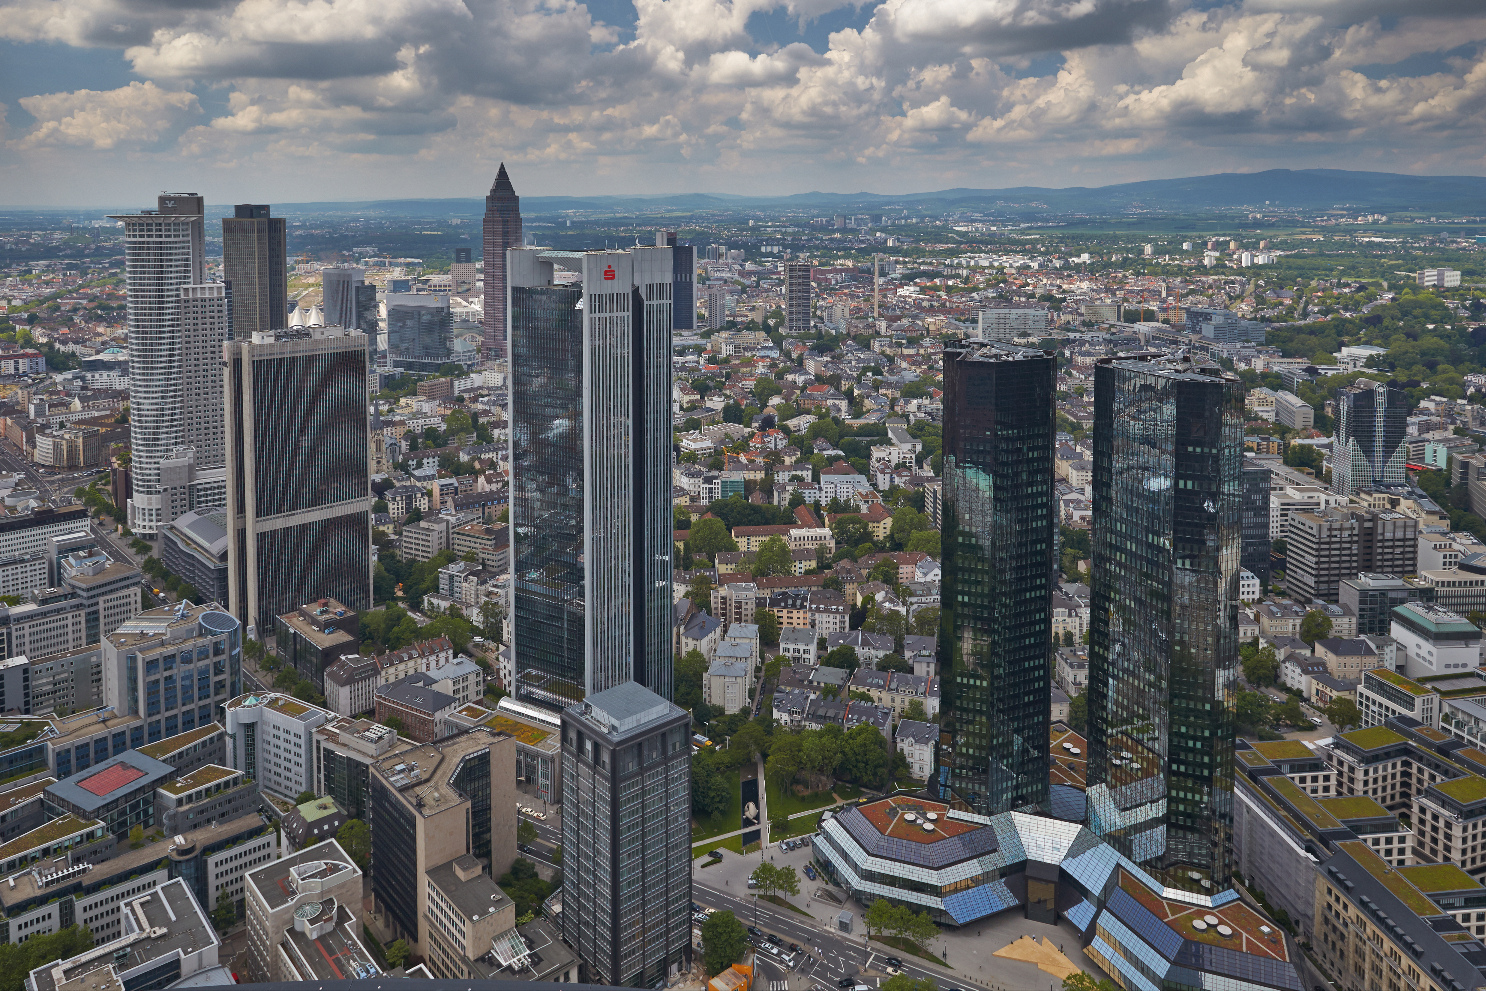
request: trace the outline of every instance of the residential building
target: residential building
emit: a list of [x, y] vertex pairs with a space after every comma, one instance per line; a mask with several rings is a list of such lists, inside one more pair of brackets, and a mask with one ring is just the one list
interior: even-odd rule
[[1461, 286], [1461, 272], [1457, 270], [1434, 268], [1417, 271], [1416, 283], [1421, 286], [1440, 288], [1452, 288]]
[[[513, 568], [513, 643], [518, 697], [559, 709], [632, 678], [668, 698], [671, 693], [672, 652], [671, 377], [674, 259], [669, 247], [638, 247], [625, 251], [592, 251], [581, 254], [514, 249], [508, 255], [511, 315], [511, 516]], [[560, 265], [580, 271], [582, 283], [558, 284], [555, 270]]]
[[750, 704], [749, 689], [752, 683], [751, 666], [745, 661], [718, 656], [710, 665], [704, 676], [704, 701], [709, 705], [721, 709], [727, 714], [739, 712]]
[[1050, 714], [1049, 652], [1057, 524], [1052, 459], [1055, 432], [1056, 361], [1050, 352], [1000, 344], [945, 351], [943, 601], [952, 635], [942, 639], [941, 669], [953, 672], [952, 707], [945, 727], [952, 732], [952, 749], [941, 755], [941, 771], [931, 787], [939, 797], [957, 796], [978, 813], [988, 815], [1046, 802], [1048, 782], [1047, 728]]
[[298, 850], [336, 837], [340, 828], [350, 819], [332, 799], [321, 797], [300, 804], [281, 816], [281, 826], [288, 850]]
[[989, 307], [978, 311], [977, 324], [980, 340], [986, 342], [1012, 343], [1016, 338], [1040, 338], [1047, 334], [1049, 311], [1045, 304], [1021, 304]]
[[[382, 757], [371, 765], [369, 794], [372, 820], [377, 824], [372, 834], [373, 896], [388, 929], [407, 941], [414, 954], [427, 958], [434, 911], [426, 879], [433, 869], [469, 854], [494, 878], [506, 873], [516, 858], [516, 812], [515, 739], [481, 726], [436, 744], [424, 744]], [[572, 861], [566, 861], [569, 878]]]
[[181, 452], [186, 466], [192, 461], [184, 451], [186, 420], [194, 414], [205, 415], [208, 404], [222, 405], [222, 396], [199, 395], [182, 373], [187, 343], [181, 292], [187, 287], [205, 285], [204, 199], [196, 194], [161, 194], [156, 210], [114, 217], [123, 224], [128, 311], [129, 349], [131, 382], [130, 401], [131, 492], [127, 509], [130, 528], [146, 535], [157, 533], [159, 526], [190, 510], [191, 469], [182, 469], [179, 478], [162, 479], [162, 464]]
[[780, 630], [779, 654], [787, 658], [787, 663], [800, 663], [815, 664], [817, 660], [817, 648], [819, 637], [814, 629], [789, 628]]
[[400, 536], [400, 548], [402, 556], [409, 560], [426, 561], [449, 547], [452, 531], [451, 519], [442, 516], [425, 519], [405, 525]]
[[936, 770], [936, 749], [940, 736], [940, 725], [932, 723], [902, 718], [898, 723], [893, 735], [896, 749], [904, 755], [911, 777], [921, 781], [930, 781]]
[[1338, 390], [1336, 401], [1336, 428], [1333, 452], [1333, 490], [1344, 496], [1354, 495], [1360, 489], [1404, 485], [1404, 466], [1407, 460], [1406, 426], [1409, 404], [1403, 386], [1397, 382], [1383, 383], [1360, 377], [1354, 385]]
[[483, 222], [483, 333], [482, 355], [488, 358], [505, 358], [507, 353], [509, 283], [507, 265], [507, 251], [522, 246], [523, 236], [519, 200], [502, 162], [487, 197]]
[[246, 694], [232, 699], [226, 705], [225, 727], [229, 740], [231, 765], [259, 783], [263, 790], [282, 796], [293, 797], [316, 788], [313, 743], [315, 729], [336, 718], [334, 713], [282, 693]]
[[564, 890], [561, 934], [583, 962], [588, 979], [596, 983], [646, 987], [675, 978], [689, 969], [691, 960], [690, 715], [642, 685], [630, 681], [598, 692], [562, 712]]
[[805, 261], [791, 261], [784, 264], [785, 325], [784, 330], [786, 336], [799, 336], [808, 332], [812, 324], [812, 300], [813, 286], [811, 278], [812, 272], [810, 263]]
[[231, 406], [228, 435], [228, 499], [230, 609], [246, 626], [264, 633], [273, 628], [274, 617], [321, 598], [332, 598], [359, 612], [371, 606], [370, 501], [368, 450], [367, 346], [363, 334], [326, 328], [314, 331], [233, 340], [224, 347], [230, 389], [242, 402]]
[[[1168, 886], [1203, 895], [1225, 890], [1231, 872], [1227, 850], [1232, 811], [1233, 747], [1228, 712], [1237, 670], [1237, 583], [1241, 543], [1242, 388], [1235, 376], [1180, 353], [1151, 353], [1104, 361], [1095, 367], [1095, 516], [1106, 523], [1094, 528], [1088, 697], [1090, 762], [1087, 770], [1088, 826]], [[1146, 415], [1153, 402], [1167, 410], [1157, 424]], [[1153, 711], [1169, 714], [1156, 726], [1149, 721]], [[1159, 593], [1150, 581], [1169, 582]]]
[[152, 743], [215, 722], [226, 724], [225, 707], [242, 689], [242, 644], [240, 623], [217, 603], [198, 605], [183, 603], [140, 612], [103, 639], [101, 664], [104, 701], [118, 713], [144, 719], [144, 743]]
[[459, 558], [472, 551], [476, 553], [482, 566], [498, 573], [507, 573], [510, 569], [509, 544], [509, 528], [504, 524], [488, 524], [476, 521], [454, 528], [450, 535], [450, 547]]
[[451, 695], [438, 689], [439, 680], [435, 676], [419, 672], [377, 688], [375, 696], [375, 720], [386, 725], [392, 717], [398, 720], [402, 734], [422, 744], [446, 737], [445, 720], [461, 703]]
[[1313, 646], [1314, 656], [1325, 664], [1327, 673], [1336, 678], [1354, 682], [1361, 681], [1362, 673], [1384, 665], [1373, 645], [1365, 639], [1355, 638], [1326, 638], [1317, 640]]

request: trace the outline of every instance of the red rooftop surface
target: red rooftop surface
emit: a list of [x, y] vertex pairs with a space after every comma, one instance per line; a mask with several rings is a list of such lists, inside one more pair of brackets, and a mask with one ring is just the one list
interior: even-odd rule
[[95, 795], [102, 797], [146, 775], [145, 771], [124, 763], [118, 763], [104, 769], [78, 782], [78, 786]]
[[973, 823], [946, 819], [949, 806], [940, 803], [906, 798], [891, 798], [860, 807], [860, 811], [876, 829], [884, 835], [926, 844], [950, 837], [972, 832], [982, 827]]

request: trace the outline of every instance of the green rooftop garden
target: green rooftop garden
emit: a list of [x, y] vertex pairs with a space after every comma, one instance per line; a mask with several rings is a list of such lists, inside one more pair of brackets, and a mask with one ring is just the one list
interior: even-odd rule
[[1370, 676], [1375, 677], [1399, 689], [1419, 697], [1432, 694], [1431, 690], [1414, 681], [1387, 669], [1378, 668], [1366, 672]]
[[1407, 742], [1401, 734], [1382, 726], [1376, 726], [1340, 734], [1341, 738], [1364, 750], [1374, 750]]
[[1349, 855], [1417, 915], [1423, 918], [1442, 914], [1441, 910], [1401, 873], [1402, 868], [1390, 867], [1362, 841], [1342, 841], [1336, 845]]
[[1362, 796], [1344, 796], [1317, 799], [1319, 805], [1340, 821], [1391, 816], [1390, 812], [1373, 798]]
[[1412, 866], [1397, 868], [1416, 888], [1425, 893], [1440, 893], [1483, 888], [1480, 884], [1456, 864], [1441, 863]]
[[1457, 778], [1437, 783], [1433, 787], [1441, 793], [1461, 804], [1470, 804], [1486, 800], [1486, 779], [1473, 774], [1468, 774]]
[[1276, 775], [1269, 778], [1269, 783], [1275, 792], [1293, 807], [1296, 812], [1305, 818], [1317, 829], [1335, 829], [1341, 827], [1341, 823], [1329, 812], [1319, 804], [1315, 798], [1305, 793], [1293, 781], [1286, 777]]

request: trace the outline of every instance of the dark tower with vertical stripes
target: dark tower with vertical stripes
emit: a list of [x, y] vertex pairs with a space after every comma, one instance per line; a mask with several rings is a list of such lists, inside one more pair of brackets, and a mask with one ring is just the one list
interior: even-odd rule
[[483, 321], [484, 336], [482, 349], [484, 357], [507, 357], [507, 289], [506, 250], [522, 246], [522, 229], [518, 198], [502, 162], [486, 200], [483, 231], [483, 266], [484, 298]]

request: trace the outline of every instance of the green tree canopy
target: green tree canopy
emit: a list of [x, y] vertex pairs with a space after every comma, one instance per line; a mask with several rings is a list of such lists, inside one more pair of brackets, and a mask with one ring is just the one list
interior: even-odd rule
[[777, 535], [768, 538], [756, 552], [753, 572], [756, 577], [765, 577], [792, 574], [793, 570], [793, 563], [789, 547], [783, 538]]
[[1323, 612], [1319, 610], [1310, 610], [1302, 620], [1299, 637], [1308, 645], [1313, 646], [1316, 640], [1330, 638], [1333, 626], [1332, 620]]
[[740, 960], [747, 948], [747, 937], [745, 928], [731, 911], [724, 910], [711, 913], [701, 927], [701, 937], [705, 952], [705, 968], [709, 976], [714, 976]]
[[710, 562], [715, 562], [716, 553], [724, 551], [737, 551], [738, 547], [721, 519], [713, 517], [696, 520], [690, 530], [687, 542], [692, 553], [706, 556]]
[[337, 840], [341, 846], [363, 872], [368, 868], [371, 854], [371, 836], [369, 826], [361, 819], [348, 819], [337, 832]]

